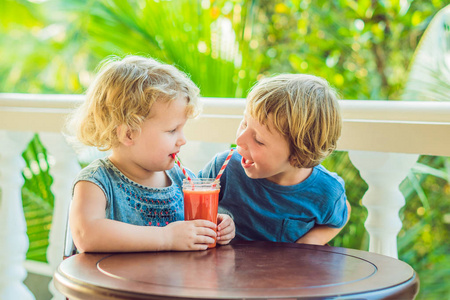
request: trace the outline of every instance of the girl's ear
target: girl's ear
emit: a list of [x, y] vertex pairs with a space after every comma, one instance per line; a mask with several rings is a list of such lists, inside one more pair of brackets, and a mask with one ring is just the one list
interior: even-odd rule
[[117, 127], [116, 132], [118, 139], [120, 143], [126, 146], [130, 146], [134, 143], [132, 131], [127, 125], [123, 124]]

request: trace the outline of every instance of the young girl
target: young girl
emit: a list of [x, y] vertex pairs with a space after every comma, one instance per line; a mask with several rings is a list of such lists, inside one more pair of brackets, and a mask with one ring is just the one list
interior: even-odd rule
[[86, 100], [74, 114], [71, 123], [79, 141], [89, 146], [94, 146], [101, 150], [111, 150], [110, 156], [93, 162], [81, 171], [74, 182], [73, 195], [70, 212], [69, 222], [75, 244], [79, 252], [156, 251], [171, 250], [207, 250], [207, 245], [214, 242], [217, 226], [217, 243], [226, 245], [234, 236], [234, 224], [230, 216], [219, 214], [218, 225], [205, 220], [184, 221], [183, 195], [181, 186], [184, 175], [177, 165], [174, 165], [174, 157], [186, 142], [183, 132], [183, 128], [188, 118], [198, 111], [197, 102], [198, 88], [187, 76], [173, 66], [162, 64], [152, 59], [134, 56], [128, 56], [122, 60], [114, 59], [106, 60], [95, 80], [88, 90]]

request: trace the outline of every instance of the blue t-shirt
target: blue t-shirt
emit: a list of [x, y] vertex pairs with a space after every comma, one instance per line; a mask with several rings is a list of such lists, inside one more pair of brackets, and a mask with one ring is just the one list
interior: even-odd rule
[[[236, 227], [236, 239], [260, 241], [295, 242], [317, 224], [336, 228], [340, 228], [345, 225], [347, 218], [347, 209], [344, 182], [337, 174], [330, 172], [320, 165], [313, 168], [312, 174], [305, 180], [298, 184], [290, 186], [282, 186], [265, 179], [251, 179], [245, 173], [241, 163], [242, 156], [235, 150], [220, 180], [221, 189], [219, 196], [219, 206], [223, 212], [227, 211], [233, 216]], [[227, 156], [228, 151], [216, 155], [199, 173], [199, 177], [206, 178], [215, 178]]]
[[[171, 169], [166, 171], [167, 176], [171, 179], [171, 185], [163, 188], [153, 188], [144, 186], [137, 183], [128, 178], [118, 169], [114, 166], [108, 158], [102, 158], [94, 161], [89, 165], [80, 171], [74, 182], [73, 186], [80, 181], [88, 181], [93, 183], [100, 187], [104, 193], [107, 199], [106, 212], [106, 218], [136, 225], [147, 226], [164, 226], [175, 221], [184, 220], [184, 207], [182, 187], [182, 181], [185, 177], [179, 167], [176, 165]], [[190, 176], [194, 174], [188, 170]]]

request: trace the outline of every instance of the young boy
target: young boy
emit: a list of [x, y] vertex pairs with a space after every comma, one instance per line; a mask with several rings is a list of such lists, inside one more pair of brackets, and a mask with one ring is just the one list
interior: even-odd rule
[[[350, 207], [345, 194], [344, 181], [337, 175], [326, 170], [320, 163], [336, 148], [336, 144], [341, 132], [342, 122], [336, 94], [326, 81], [315, 76], [298, 74], [284, 74], [262, 80], [254, 86], [247, 98], [247, 104], [244, 117], [237, 132], [237, 148], [220, 180], [221, 188], [219, 201], [220, 211], [233, 215], [236, 228], [236, 238], [242, 240], [259, 240], [316, 244], [325, 244], [338, 234], [348, 220]], [[216, 177], [227, 155], [228, 150], [215, 156], [199, 174], [199, 177], [212, 178]]]

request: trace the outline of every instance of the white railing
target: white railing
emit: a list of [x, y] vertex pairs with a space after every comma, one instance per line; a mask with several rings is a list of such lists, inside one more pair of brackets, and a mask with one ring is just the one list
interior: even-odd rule
[[[399, 189], [399, 184], [406, 176], [420, 154], [450, 156], [450, 102], [365, 101], [341, 100], [341, 104], [344, 120], [343, 133], [338, 145], [339, 150], [348, 151], [351, 160], [369, 187], [362, 200], [369, 213], [365, 225], [370, 237], [369, 251], [397, 257], [397, 246], [396, 237], [402, 225], [397, 212], [406, 202]], [[67, 115], [84, 97], [79, 95], [0, 94], [0, 187], [1, 191], [0, 210], [0, 299], [35, 299], [23, 283], [26, 273], [24, 262], [28, 244], [21, 195], [23, 161], [21, 154], [35, 132], [39, 132], [41, 140], [54, 162], [50, 169], [53, 178], [52, 191], [55, 197], [54, 213], [47, 258], [49, 263], [43, 274], [55, 269], [62, 259], [65, 224], [71, 193], [71, 181], [80, 169], [75, 152], [66, 142], [61, 133]], [[188, 122], [185, 131], [189, 143], [183, 148], [181, 157], [186, 165], [194, 170], [198, 170], [218, 151], [223, 150], [234, 142], [236, 130], [241, 119], [245, 104], [245, 99], [203, 98], [204, 110], [199, 118]], [[49, 288], [55, 298], [62, 298], [50, 282]], [[28, 269], [35, 268], [30, 264]]]

